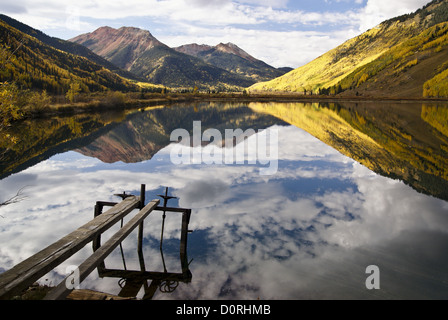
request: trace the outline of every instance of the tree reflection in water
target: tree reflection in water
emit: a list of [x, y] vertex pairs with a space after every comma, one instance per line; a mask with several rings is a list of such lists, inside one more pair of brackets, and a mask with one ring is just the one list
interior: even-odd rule
[[[36, 156], [27, 162], [36, 164], [6, 174], [0, 182], [0, 191], [17, 190], [27, 184], [30, 200], [2, 208], [0, 268], [5, 270], [91, 217], [91, 207], [98, 199], [123, 190], [131, 191], [137, 183], [147, 183], [147, 198], [156, 198], [168, 185], [180, 207], [190, 208], [194, 211], [193, 232], [189, 237], [188, 254], [195, 260], [189, 268], [194, 276], [189, 283], [180, 283], [174, 292], [163, 295], [154, 294], [153, 299], [340, 299], [377, 298], [398, 299], [447, 298], [448, 205], [446, 201], [447, 143], [443, 117], [446, 106], [373, 104], [298, 104], [205, 105], [191, 106], [185, 105], [130, 114], [121, 122], [111, 123], [72, 147], [65, 141], [63, 146], [48, 147], [44, 157]], [[191, 165], [175, 166], [171, 164], [169, 134], [176, 128], [191, 128], [194, 120], [202, 121], [204, 128], [258, 129], [274, 127], [279, 131], [279, 170], [274, 176], [260, 177], [257, 165]], [[142, 248], [145, 257], [151, 257], [151, 270], [178, 263], [178, 248], [173, 244], [178, 240], [179, 226], [167, 215], [164, 234], [164, 261], [153, 262], [152, 258], [160, 255], [159, 236], [162, 221], [146, 224]], [[381, 290], [367, 290], [365, 286], [368, 265], [377, 265], [381, 272]], [[126, 253], [127, 268], [140, 271], [138, 254]], [[97, 290], [104, 291], [117, 286], [96, 278], [89, 279]], [[108, 258], [112, 270], [122, 263], [121, 254], [115, 253]], [[47, 279], [60, 279], [64, 268], [49, 275]], [[135, 234], [128, 241], [136, 244], [138, 239]], [[87, 253], [69, 263], [77, 264]]]

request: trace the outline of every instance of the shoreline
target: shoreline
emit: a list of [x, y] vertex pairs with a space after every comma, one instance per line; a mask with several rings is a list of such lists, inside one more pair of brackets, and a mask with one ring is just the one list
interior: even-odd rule
[[68, 116], [76, 114], [99, 112], [104, 112], [110, 110], [127, 110], [167, 105], [171, 105], [176, 103], [219, 102], [233, 102], [237, 103], [262, 102], [323, 102], [383, 102], [406, 103], [435, 103], [440, 102], [444, 103], [448, 102], [448, 98], [419, 98], [397, 97], [345, 96], [327, 96], [309, 95], [286, 93], [273, 94], [269, 93], [253, 93], [249, 94], [237, 93], [205, 94], [198, 93], [194, 94], [168, 94], [142, 99], [129, 99], [121, 102], [113, 103], [97, 100], [93, 100], [89, 102], [83, 102], [64, 104], [52, 104], [40, 110], [29, 110], [27, 115], [21, 120], [39, 118], [44, 118], [50, 116]]

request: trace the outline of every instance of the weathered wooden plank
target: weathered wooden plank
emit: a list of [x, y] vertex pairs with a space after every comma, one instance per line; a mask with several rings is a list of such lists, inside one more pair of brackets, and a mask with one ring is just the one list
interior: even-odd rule
[[[98, 249], [78, 267], [79, 273], [79, 282], [82, 282], [105, 258], [140, 224], [156, 207], [160, 201], [158, 200], [153, 200], [141, 210], [124, 226], [116, 233], [103, 245]], [[71, 291], [66, 284], [67, 278], [63, 281], [55, 288], [46, 295], [45, 300], [56, 300], [65, 298]]]
[[28, 287], [47, 273], [81, 249], [98, 235], [104, 232], [129, 213], [140, 205], [140, 197], [132, 196], [124, 200], [110, 209], [79, 228], [41, 251], [30, 257], [4, 273], [0, 274], [0, 299], [9, 299]]
[[169, 207], [165, 207], [159, 206], [154, 210], [169, 212], [185, 213], [184, 212], [188, 209], [181, 208]]

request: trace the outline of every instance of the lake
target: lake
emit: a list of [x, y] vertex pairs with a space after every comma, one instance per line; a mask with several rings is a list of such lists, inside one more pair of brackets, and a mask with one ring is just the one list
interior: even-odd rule
[[[0, 272], [7, 270], [92, 219], [96, 201], [121, 201], [115, 194], [139, 194], [141, 184], [146, 184], [146, 200], [159, 199], [168, 186], [169, 206], [192, 209], [188, 238], [188, 267], [192, 277], [185, 279], [139, 279], [134, 281], [138, 298], [174, 299], [448, 299], [448, 117], [448, 105], [439, 103], [354, 102], [332, 103], [202, 103], [153, 107], [145, 109], [29, 120], [2, 133], [0, 173], [0, 202], [12, 198], [20, 189], [25, 199], [0, 208]], [[145, 220], [142, 251], [145, 271], [182, 273], [179, 249], [181, 218], [178, 213], [167, 213], [164, 222], [160, 211], [155, 211]], [[108, 269], [127, 271], [142, 270], [142, 258], [137, 249], [137, 232], [133, 232], [104, 262]], [[119, 275], [99, 277], [95, 270], [79, 287], [115, 294], [133, 287]], [[89, 245], [40, 280], [41, 284], [56, 285], [66, 277], [71, 266], [79, 266], [93, 251]], [[118, 230], [119, 224], [104, 235], [103, 240]], [[161, 240], [162, 221], [164, 225], [162, 251]]]

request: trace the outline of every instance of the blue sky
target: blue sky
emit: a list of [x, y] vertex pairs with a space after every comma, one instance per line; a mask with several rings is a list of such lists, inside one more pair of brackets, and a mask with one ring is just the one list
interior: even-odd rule
[[289, 66], [295, 68], [307, 63], [320, 55], [385, 20], [402, 14], [412, 12], [426, 4], [429, 0], [305, 0], [298, 1], [282, 0], [151, 0], [104, 1], [96, 0], [59, 1], [55, 0], [17, 0], [13, 2], [9, 0], [0, 0], [0, 12], [10, 16], [41, 30], [49, 35], [65, 39], [69, 39], [77, 35], [93, 31], [99, 27], [107, 25], [116, 28], [123, 26], [133, 26], [148, 30], [162, 42], [172, 47], [192, 43], [213, 45], [230, 42], [234, 43], [255, 57], [276, 67]]

